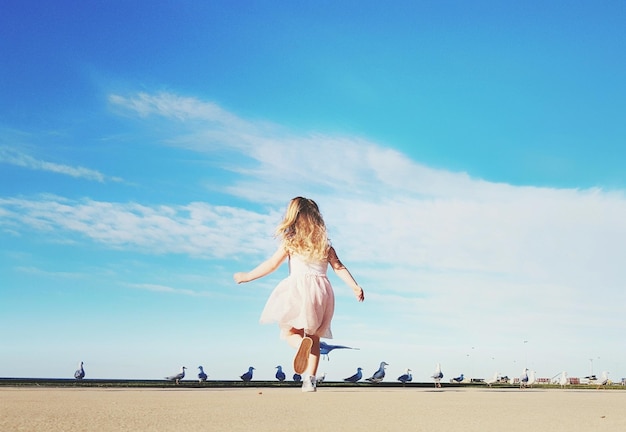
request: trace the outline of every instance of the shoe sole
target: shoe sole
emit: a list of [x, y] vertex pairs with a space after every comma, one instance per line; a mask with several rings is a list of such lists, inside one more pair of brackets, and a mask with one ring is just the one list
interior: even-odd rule
[[308, 337], [304, 337], [294, 358], [293, 363], [293, 368], [295, 373], [302, 374], [306, 369], [308, 365], [308, 360], [311, 348], [313, 343], [312, 339]]

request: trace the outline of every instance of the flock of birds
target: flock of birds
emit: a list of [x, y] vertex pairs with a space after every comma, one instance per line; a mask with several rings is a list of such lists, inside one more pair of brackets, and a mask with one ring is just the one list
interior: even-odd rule
[[[380, 363], [379, 368], [369, 377], [364, 380], [373, 383], [381, 383], [385, 377], [386, 373], [385, 369], [389, 364], [384, 361]], [[179, 384], [181, 380], [185, 378], [187, 367], [182, 365], [180, 372], [174, 375], [165, 377], [166, 380]], [[355, 374], [342, 380], [349, 383], [356, 383], [363, 379], [362, 368], [358, 367]], [[404, 384], [412, 381], [411, 369], [407, 368], [404, 374], [396, 379]], [[253, 379], [254, 367], [250, 366], [247, 371], [239, 377], [245, 382], [249, 382]], [[286, 375], [281, 365], [277, 365], [275, 377], [278, 381], [282, 382], [286, 380]], [[84, 364], [81, 360], [79, 364], [79, 369], [75, 372], [74, 376], [76, 380], [82, 380], [85, 376]], [[437, 365], [436, 370], [432, 378], [435, 379], [435, 386], [440, 387], [440, 381], [443, 377], [439, 363]], [[203, 366], [198, 366], [199, 372], [197, 376], [200, 383], [206, 381], [208, 377], [204, 370]], [[295, 373], [292, 378], [294, 382], [300, 382], [302, 379], [302, 375]], [[325, 379], [325, 374], [317, 378], [317, 384], [322, 383]]]
[[[497, 383], [519, 383], [520, 388], [527, 388], [538, 382], [534, 372], [525, 367], [518, 380], [508, 378], [497, 372], [490, 378], [483, 381], [489, 387]], [[384, 380], [386, 373], [385, 368], [390, 365], [383, 360], [376, 371], [365, 380], [371, 383], [379, 383]], [[320, 353], [322, 357], [328, 359], [331, 351], [335, 349], [359, 349], [341, 345], [330, 345], [324, 342], [320, 342]], [[599, 388], [609, 383], [608, 372], [603, 372], [599, 379], [594, 375], [586, 377], [590, 383], [596, 384]], [[440, 388], [444, 376], [441, 369], [441, 365], [437, 362], [434, 373], [430, 377], [433, 381], [436, 388]], [[363, 379], [363, 369], [358, 367], [355, 374], [342, 380], [348, 383], [356, 383]], [[558, 384], [563, 388], [570, 383], [567, 372], [562, 372], [558, 379], [552, 379], [551, 384]], [[164, 378], [177, 384], [185, 377], [186, 367], [182, 366], [179, 373]], [[396, 379], [403, 384], [411, 382], [413, 378], [410, 369], [407, 368], [404, 374]], [[84, 363], [81, 361], [74, 375], [75, 380], [82, 380], [85, 376]], [[240, 376], [241, 381], [250, 382], [253, 377], [254, 367], [250, 366], [247, 371]], [[281, 365], [277, 365], [275, 377], [280, 382], [286, 381], [286, 375]], [[199, 371], [197, 376], [200, 383], [204, 382], [209, 378], [202, 366], [198, 366]], [[449, 381], [453, 383], [461, 383], [466, 379], [463, 373]], [[295, 373], [292, 378], [294, 382], [302, 381], [302, 375]], [[322, 383], [325, 379], [325, 374], [317, 378], [317, 384]]]
[[[365, 378], [365, 381], [376, 384], [382, 382], [385, 378], [386, 373], [385, 370], [389, 363], [382, 361], [378, 368], [369, 378]], [[349, 383], [357, 383], [363, 379], [363, 368], [358, 367], [355, 374], [344, 379], [343, 381]], [[441, 380], [443, 377], [441, 370], [441, 366], [438, 362], [435, 371], [431, 377], [434, 381], [436, 387], [441, 387]], [[185, 376], [185, 370], [187, 369], [184, 365], [178, 374], [165, 377], [168, 381], [174, 381], [177, 385]], [[250, 366], [247, 371], [240, 375], [241, 380], [245, 382], [250, 382], [254, 376], [255, 366]], [[404, 374], [401, 375], [396, 379], [403, 384], [413, 381], [413, 375], [411, 375], [411, 369], [407, 368]], [[277, 365], [275, 378], [281, 382], [285, 381], [287, 377], [281, 365]], [[199, 383], [207, 380], [207, 375], [202, 366], [198, 366], [199, 371], [198, 376]], [[302, 381], [302, 375], [295, 373], [292, 378], [294, 382], [298, 382]], [[317, 384], [323, 383], [326, 376], [325, 374], [317, 378]], [[463, 373], [459, 378], [453, 378], [458, 382], [463, 381]], [[349, 347], [339, 347], [343, 349]]]

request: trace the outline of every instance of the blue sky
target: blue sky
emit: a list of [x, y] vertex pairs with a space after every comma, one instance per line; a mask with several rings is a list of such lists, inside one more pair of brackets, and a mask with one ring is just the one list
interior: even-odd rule
[[426, 381], [439, 361], [447, 378], [461, 374], [488, 377], [495, 371], [516, 377], [526, 365], [547, 378], [566, 370], [571, 377], [608, 370], [615, 381], [626, 375], [626, 351], [623, 344], [626, 223], [626, 120], [624, 2], [393, 2], [211, 2], [55, 2], [7, 1], [0, 20], [0, 170], [0, 376], [71, 377], [78, 362], [84, 360], [88, 378], [161, 378], [187, 366], [192, 377], [201, 363], [211, 379], [235, 379], [251, 365], [257, 368], [255, 379], [271, 379], [278, 363], [289, 369], [292, 350], [278, 338], [277, 327], [257, 324], [270, 290], [287, 272], [286, 265], [265, 279], [238, 286], [231, 281], [233, 272], [251, 269], [277, 248], [272, 233], [291, 197], [305, 195], [318, 201], [337, 251], [366, 292], [366, 302], [357, 304], [350, 290], [331, 274], [337, 298], [333, 341], [361, 349], [336, 352], [319, 367], [332, 381], [346, 378], [362, 366], [367, 374], [386, 360], [391, 380], [411, 367], [416, 380]]

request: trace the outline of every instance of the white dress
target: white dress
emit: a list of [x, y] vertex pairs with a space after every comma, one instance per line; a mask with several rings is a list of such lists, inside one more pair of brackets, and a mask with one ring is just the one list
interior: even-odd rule
[[334, 311], [334, 292], [327, 276], [328, 260], [311, 262], [299, 255], [294, 254], [289, 256], [289, 276], [281, 281], [272, 292], [266, 303], [260, 319], [260, 323], [278, 323], [281, 330], [281, 336], [286, 337], [291, 328], [304, 329], [305, 333], [326, 338], [332, 338], [331, 323]]

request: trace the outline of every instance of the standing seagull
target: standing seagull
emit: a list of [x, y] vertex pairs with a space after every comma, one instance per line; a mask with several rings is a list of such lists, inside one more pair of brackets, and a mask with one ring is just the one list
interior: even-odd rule
[[253, 372], [251, 371], [255, 370], [255, 368], [251, 366], [250, 366], [247, 372], [240, 376], [240, 378], [245, 382], [250, 382], [253, 376]]
[[563, 371], [561, 374], [559, 381], [559, 386], [560, 384], [561, 388], [565, 388], [565, 387], [568, 383], [568, 375], [566, 371]]
[[441, 386], [440, 382], [444, 375], [442, 374], [440, 363], [436, 363], [436, 368], [434, 374], [430, 377], [434, 379], [435, 385], [436, 388], [441, 387]]
[[180, 380], [182, 380], [185, 376], [185, 371], [186, 367], [184, 366], [181, 367], [181, 372], [175, 375], [174, 375], [164, 378], [168, 380], [173, 381], [178, 385]]
[[204, 366], [198, 366], [198, 368], [200, 371], [198, 374], [198, 378], [200, 383], [204, 382], [206, 381], [208, 377], [206, 373], [204, 372], [203, 367]]
[[526, 367], [523, 371], [521, 376], [520, 377], [520, 388], [524, 388], [526, 387], [529, 380], [528, 371], [528, 370]]
[[329, 360], [329, 352], [335, 349], [350, 349], [357, 350], [360, 348], [354, 348], [346, 346], [340, 345], [330, 345], [322, 341], [320, 341], [320, 353], [322, 357], [322, 358], [326, 357], [327, 360]]
[[277, 379], [281, 382], [285, 380], [286, 378], [286, 376], [282, 369], [282, 367], [283, 366], [279, 365], [276, 367], [277, 371], [275, 375], [276, 379]]
[[495, 372], [493, 376], [485, 381], [485, 382], [490, 388], [494, 383], [498, 382], [499, 376], [499, 372]]
[[385, 376], [385, 366], [389, 366], [388, 365], [385, 361], [381, 362], [379, 368], [371, 377], [367, 378], [367, 381], [369, 381], [373, 383], [381, 383]]
[[354, 383], [358, 382], [362, 377], [362, 368], [358, 366], [356, 374], [344, 379], [345, 382], [349, 382]]
[[82, 360], [79, 364], [79, 369], [75, 371], [74, 376], [76, 380], [82, 380], [85, 376], [85, 372], [83, 367], [83, 363]]
[[405, 384], [408, 382], [412, 381], [411, 369], [408, 369], [407, 367], [405, 374], [404, 374], [399, 377], [398, 376], [398, 381], [403, 382], [401, 383]]
[[608, 384], [609, 380], [608, 376], [609, 372], [605, 371], [603, 371], [600, 378], [597, 383], [597, 389], [599, 389], [602, 387], [603, 387]]

